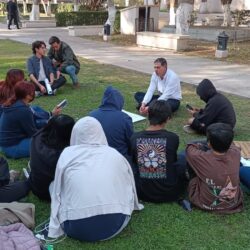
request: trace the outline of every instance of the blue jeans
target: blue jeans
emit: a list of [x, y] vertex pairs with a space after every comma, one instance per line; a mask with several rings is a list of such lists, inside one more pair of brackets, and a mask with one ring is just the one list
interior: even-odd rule
[[[168, 99], [167, 102], [171, 108], [171, 111], [174, 112], [178, 109], [180, 105], [180, 101], [175, 99]], [[140, 92], [136, 92], [134, 96], [135, 99], [138, 103], [138, 105], [137, 109], [139, 110], [141, 104], [144, 98], [145, 94], [146, 93]], [[147, 105], [147, 106], [151, 104], [150, 103], [154, 100], [159, 98], [159, 95], [153, 95], [152, 99], [150, 101]]]
[[73, 85], [77, 84], [78, 82], [78, 80], [77, 75], [79, 71], [74, 65], [69, 65], [65, 67], [66, 68], [62, 70], [62, 73], [68, 74], [70, 77], [73, 83]]
[[7, 147], [3, 147], [2, 145], [2, 151], [7, 157], [16, 159], [21, 158], [30, 157], [30, 150], [31, 138], [26, 138], [19, 142], [19, 144]]
[[40, 107], [35, 105], [34, 105], [30, 106], [30, 107], [33, 114], [35, 125], [37, 129], [41, 129], [42, 128], [47, 124], [49, 119], [50, 119], [50, 113], [44, 110]]
[[118, 213], [114, 214], [109, 214], [99, 215], [82, 219], [76, 220], [68, 220], [63, 223], [63, 227], [66, 234], [70, 237], [83, 241], [87, 241], [91, 242], [110, 239], [122, 231], [125, 227], [129, 221], [130, 216]]
[[240, 166], [240, 180], [244, 186], [245, 185], [248, 188], [250, 189], [250, 167], [246, 167], [242, 166], [241, 168]]

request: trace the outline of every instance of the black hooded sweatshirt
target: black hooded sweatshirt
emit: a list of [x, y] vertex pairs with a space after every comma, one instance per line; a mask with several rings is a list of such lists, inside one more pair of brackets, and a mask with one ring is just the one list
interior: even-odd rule
[[[219, 122], [229, 124], [233, 129], [236, 123], [236, 117], [234, 109], [232, 103], [223, 95], [217, 92], [216, 89], [210, 80], [204, 79], [197, 87], [196, 91], [201, 100], [207, 103], [206, 104], [205, 108], [194, 114], [195, 119], [191, 125], [191, 127], [200, 133], [206, 134], [206, 128], [211, 124]], [[206, 126], [202, 126], [203, 123]]]

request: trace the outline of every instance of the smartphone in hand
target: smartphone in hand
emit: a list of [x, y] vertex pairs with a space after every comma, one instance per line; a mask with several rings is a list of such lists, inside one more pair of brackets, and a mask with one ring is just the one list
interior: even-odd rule
[[68, 103], [67, 99], [65, 99], [56, 106], [59, 108], [64, 108]]
[[188, 104], [186, 105], [186, 109], [190, 110], [194, 110], [192, 106]]

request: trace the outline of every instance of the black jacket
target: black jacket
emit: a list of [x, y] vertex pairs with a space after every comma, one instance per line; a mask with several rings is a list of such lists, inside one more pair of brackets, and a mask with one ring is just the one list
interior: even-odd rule
[[[194, 114], [195, 118], [191, 126], [194, 129], [201, 133], [206, 133], [206, 128], [211, 124], [219, 122], [229, 124], [233, 129], [236, 123], [236, 117], [234, 109], [232, 103], [223, 95], [217, 92], [216, 89], [210, 80], [204, 79], [198, 86], [196, 90], [198, 96], [199, 95], [201, 100], [207, 103], [206, 104], [205, 108], [200, 110], [200, 112]], [[204, 126], [201, 125], [204, 124]]]
[[10, 0], [7, 4], [6, 8], [7, 8], [8, 15], [16, 15], [17, 13], [17, 4], [15, 2], [11, 1]]
[[29, 180], [31, 187], [33, 193], [41, 199], [46, 200], [50, 200], [49, 187], [50, 183], [54, 180], [55, 173], [57, 162], [61, 153], [63, 149], [55, 149], [48, 146], [43, 142], [42, 137], [42, 129], [37, 133], [36, 133], [32, 139], [31, 145], [30, 162], [31, 171]]

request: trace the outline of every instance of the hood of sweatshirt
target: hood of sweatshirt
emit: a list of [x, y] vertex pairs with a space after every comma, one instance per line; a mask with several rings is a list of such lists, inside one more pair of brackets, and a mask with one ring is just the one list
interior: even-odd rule
[[77, 121], [73, 128], [71, 136], [70, 144], [71, 146], [84, 144], [101, 145], [108, 145], [107, 140], [102, 127], [98, 120], [92, 117], [87, 116]]
[[216, 89], [210, 80], [206, 79], [205, 79], [201, 81], [197, 87], [196, 90], [197, 95], [199, 95], [201, 100], [202, 100], [207, 103], [210, 98], [214, 96], [217, 92]]
[[21, 107], [25, 107], [29, 108], [28, 107], [23, 101], [19, 100], [17, 101], [13, 104], [11, 106], [3, 107], [2, 109], [3, 113], [7, 113], [12, 112], [12, 111], [20, 108]]
[[110, 86], [108, 87], [107, 87], [104, 93], [102, 100], [102, 102], [99, 108], [104, 109], [110, 109], [117, 110], [121, 111], [124, 105], [124, 99], [120, 92], [116, 89], [111, 86]]

